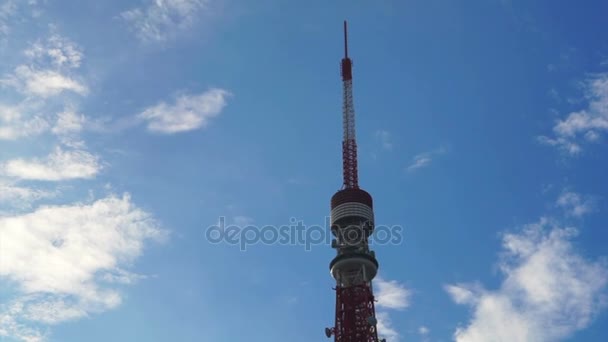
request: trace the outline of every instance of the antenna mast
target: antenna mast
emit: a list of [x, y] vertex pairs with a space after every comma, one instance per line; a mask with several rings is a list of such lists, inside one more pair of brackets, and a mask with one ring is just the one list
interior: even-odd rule
[[347, 22], [344, 20], [344, 57], [341, 61], [341, 71], [343, 86], [343, 139], [342, 144], [343, 166], [343, 188], [348, 189], [359, 189], [358, 181], [357, 148], [355, 130], [355, 117], [352, 88], [352, 62], [348, 55]]

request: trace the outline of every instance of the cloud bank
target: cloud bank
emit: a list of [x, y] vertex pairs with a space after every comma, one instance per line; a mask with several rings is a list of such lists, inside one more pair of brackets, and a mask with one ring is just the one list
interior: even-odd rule
[[500, 287], [495, 290], [488, 290], [477, 284], [446, 284], [445, 289], [456, 303], [471, 306], [472, 316], [468, 324], [457, 329], [454, 334], [456, 342], [513, 341], [559, 341], [588, 326], [596, 315], [606, 304], [605, 292], [608, 281], [608, 268], [604, 262], [587, 260], [576, 251], [571, 240], [578, 233], [575, 228], [561, 227], [550, 220], [543, 217], [538, 223], [527, 225], [522, 232], [505, 234], [503, 238], [503, 254], [499, 263], [504, 279]]
[[28, 214], [0, 217], [0, 277], [13, 285], [16, 295], [12, 300], [0, 304], [0, 336], [16, 337], [25, 341], [39, 341], [45, 337], [35, 328], [35, 324], [54, 324], [83, 317], [117, 307], [121, 302], [121, 295], [115, 283], [129, 284], [124, 279], [134, 279], [138, 277], [125, 270], [141, 253], [147, 240], [162, 240], [166, 234], [151, 217], [148, 213], [132, 205], [129, 195], [120, 197], [110, 196], [91, 203], [41, 207]]

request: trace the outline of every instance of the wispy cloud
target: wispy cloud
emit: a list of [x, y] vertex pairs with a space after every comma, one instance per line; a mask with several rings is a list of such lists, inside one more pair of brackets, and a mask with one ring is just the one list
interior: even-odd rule
[[380, 277], [376, 277], [374, 280], [374, 284], [376, 292], [375, 297], [377, 301], [377, 306], [382, 308], [402, 310], [408, 307], [410, 303], [409, 302], [411, 295], [411, 291], [402, 284], [394, 280], [387, 281]]
[[53, 32], [46, 40], [38, 40], [23, 52], [25, 56], [32, 60], [42, 64], [49, 64], [59, 68], [79, 68], [84, 56], [81, 48], [75, 43], [67, 38]]
[[60, 135], [79, 132], [82, 130], [85, 123], [85, 116], [77, 113], [73, 108], [66, 108], [65, 110], [57, 114], [57, 118], [52, 130], [53, 133]]
[[427, 327], [423, 325], [418, 328], [418, 333], [420, 336], [420, 341], [423, 342], [427, 342], [431, 339], [429, 339], [430, 329]]
[[137, 117], [141, 120], [146, 121], [148, 130], [159, 133], [170, 134], [198, 129], [207, 125], [210, 119], [219, 115], [227, 103], [227, 99], [230, 94], [227, 90], [214, 88], [197, 95], [183, 95], [178, 97], [173, 104], [169, 104], [162, 102], [141, 112]]
[[16, 3], [13, 1], [4, 1], [0, 6], [0, 42], [8, 35], [10, 31], [10, 27], [8, 22], [11, 17], [15, 14], [16, 10]]
[[608, 280], [608, 269], [605, 263], [588, 260], [576, 252], [571, 241], [578, 231], [573, 228], [562, 228], [556, 222], [543, 218], [539, 222], [525, 226], [522, 232], [505, 234], [503, 238], [504, 251], [500, 263], [500, 268], [505, 277], [501, 285], [497, 290], [487, 290], [479, 285], [458, 284], [448, 285], [444, 287], [456, 303], [470, 305], [473, 309], [473, 316], [467, 326], [459, 327], [454, 334], [455, 341], [461, 342], [506, 341], [556, 341], [565, 339], [576, 331], [588, 326], [597, 313], [606, 306], [605, 293]]
[[448, 285], [444, 286], [445, 291], [451, 296], [452, 300], [458, 304], [466, 304], [474, 301], [475, 293], [480, 292], [482, 288], [477, 284], [460, 284], [458, 285]]
[[582, 150], [582, 143], [586, 142], [590, 143], [599, 141], [602, 133], [608, 131], [608, 73], [601, 73], [593, 76], [585, 81], [585, 97], [587, 101], [586, 108], [568, 114], [565, 119], [559, 119], [553, 127], [554, 137], [542, 136], [538, 138], [541, 143], [557, 147], [571, 155], [579, 154]]
[[28, 159], [19, 158], [6, 161], [0, 165], [0, 174], [9, 177], [28, 180], [59, 181], [62, 180], [84, 178], [92, 178], [100, 171], [102, 167], [98, 157], [84, 150], [74, 149], [65, 150], [57, 145], [50, 155], [43, 159], [38, 158]]
[[375, 134], [377, 139], [379, 140], [381, 145], [383, 149], [388, 150], [392, 150], [393, 146], [392, 138], [391, 133], [385, 130], [377, 130]]
[[20, 186], [0, 180], [0, 204], [7, 204], [12, 207], [21, 208], [30, 208], [33, 203], [46, 198], [50, 198], [55, 196], [56, 192], [49, 191], [28, 187]]
[[[85, 116], [78, 113], [75, 106], [60, 96], [51, 101], [49, 97], [55, 97], [68, 90], [83, 95], [88, 94], [88, 88], [79, 81], [63, 74], [68, 70], [77, 69], [81, 64], [83, 57], [82, 51], [77, 45], [66, 38], [55, 33], [45, 40], [39, 40], [24, 51], [27, 63], [17, 66], [14, 71], [1, 81], [4, 86], [10, 86], [23, 93], [25, 99], [14, 105], [0, 104], [0, 139], [9, 140], [35, 136], [48, 131], [56, 135], [63, 146], [57, 146], [47, 157], [30, 159], [18, 158], [0, 162], [0, 175], [20, 180], [59, 181], [80, 178], [93, 178], [101, 168], [99, 158], [84, 149], [84, 144], [78, 136], [86, 121]], [[64, 105], [64, 110], [56, 110], [57, 103]]]
[[424, 167], [430, 165], [432, 158], [429, 156], [425, 154], [422, 154], [418, 155], [413, 158], [413, 162], [409, 165], [407, 169], [410, 171]]
[[149, 0], [147, 7], [134, 8], [121, 13], [120, 17], [128, 23], [135, 34], [140, 40], [148, 42], [153, 41], [165, 41], [179, 32], [189, 28], [195, 23], [202, 10], [206, 9], [211, 1], [207, 0], [157, 0], [153, 1]]
[[[7, 104], [0, 102], [0, 140], [14, 140], [38, 135], [52, 129], [54, 134], [63, 134], [69, 131], [74, 132], [76, 120], [83, 119], [83, 115], [69, 117], [68, 114], [75, 111], [75, 106], [60, 95], [65, 93], [88, 94], [88, 88], [73, 71], [81, 65], [84, 56], [81, 49], [73, 42], [53, 32], [46, 40], [39, 40], [28, 47], [23, 53], [26, 63], [16, 66], [13, 72], [6, 75], [0, 80], [0, 85], [12, 88], [24, 95], [20, 102]], [[67, 107], [62, 111], [56, 108], [61, 102]], [[59, 112], [56, 118], [54, 112]], [[56, 121], [55, 127], [51, 124]]]
[[429, 334], [430, 330], [428, 327], [424, 326], [420, 326], [418, 330], [418, 331], [420, 335], [425, 335]]
[[96, 123], [89, 120], [84, 114], [78, 113], [74, 106], [66, 106], [63, 111], [57, 113], [54, 125], [50, 131], [57, 136], [62, 145], [77, 150], [83, 150], [86, 148], [84, 140], [81, 139], [80, 133], [86, 128], [93, 130], [96, 128]]
[[37, 0], [5, 0], [0, 3], [0, 44], [5, 43], [12, 32], [12, 25], [16, 22], [23, 23], [26, 19], [38, 17], [42, 11]]
[[44, 132], [48, 130], [50, 126], [48, 119], [40, 111], [40, 104], [32, 101], [24, 101], [16, 105], [12, 105], [0, 104], [0, 140], [14, 140], [25, 137], [34, 136]]
[[565, 211], [567, 215], [577, 217], [581, 217], [593, 211], [594, 209], [594, 202], [592, 199], [570, 191], [563, 191], [557, 200], [556, 205], [561, 208]]
[[117, 268], [111, 272], [104, 273], [101, 279], [106, 282], [110, 283], [119, 284], [124, 284], [129, 285], [137, 283], [140, 280], [148, 278], [148, 276], [129, 272], [123, 269]]
[[39, 341], [45, 336], [33, 328], [28, 323], [54, 324], [83, 317], [117, 307], [121, 302], [121, 294], [115, 286], [116, 280], [133, 279], [133, 275], [123, 269], [140, 256], [146, 240], [162, 240], [166, 234], [154, 221], [149, 214], [134, 206], [127, 194], [122, 197], [109, 196], [92, 203], [42, 207], [30, 213], [16, 216], [0, 217], [0, 277], [9, 280], [17, 286], [13, 298], [0, 304], [0, 336], [20, 338], [25, 341]]
[[410, 306], [411, 290], [407, 289], [404, 285], [394, 280], [386, 280], [379, 276], [374, 279], [374, 285], [377, 314], [376, 312], [378, 334], [390, 341], [398, 341], [400, 336], [398, 332], [393, 326], [390, 318], [390, 314], [385, 310], [402, 310]]
[[436, 149], [431, 151], [421, 153], [413, 157], [412, 161], [407, 168], [408, 171], [413, 171], [429, 166], [436, 157], [446, 153], [448, 149], [444, 147], [440, 147]]
[[70, 91], [82, 95], [88, 94], [88, 88], [81, 82], [69, 76], [64, 75], [57, 71], [53, 70], [42, 70], [31, 66], [21, 65], [14, 69], [14, 73], [2, 81], [3, 84], [12, 86], [27, 95], [38, 96], [45, 98], [60, 94], [65, 91]]
[[400, 338], [400, 334], [394, 328], [390, 317], [388, 313], [384, 312], [376, 312], [377, 325], [377, 329], [378, 335], [380, 339], [385, 339], [392, 342], [398, 342]]
[[69, 69], [76, 69], [80, 66], [84, 56], [78, 45], [66, 38], [54, 33], [48, 39], [38, 41], [30, 45], [23, 53], [27, 62], [16, 67], [12, 73], [0, 80], [0, 85], [12, 87], [28, 96], [38, 96], [44, 98], [55, 96], [65, 92], [73, 92], [82, 95], [88, 94], [88, 86], [69, 73]]

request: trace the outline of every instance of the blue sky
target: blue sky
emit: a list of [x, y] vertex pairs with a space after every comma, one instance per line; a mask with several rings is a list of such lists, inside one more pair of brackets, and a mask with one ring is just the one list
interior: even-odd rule
[[300, 220], [311, 231], [324, 224], [331, 195], [341, 187], [341, 86], [338, 63], [342, 55], [342, 20], [349, 20], [361, 186], [374, 196], [376, 224], [403, 227], [400, 243], [374, 245], [381, 271], [374, 284], [380, 333], [390, 341], [606, 341], [608, 271], [606, 242], [608, 150], [608, 44], [604, 32], [608, 3], [588, 0], [583, 6], [567, 1], [477, 0], [465, 1], [310, 1], [304, 2], [213, 0], [70, 1], [3, 0], [0, 11], [0, 341], [235, 341], [324, 340], [323, 328], [333, 325], [335, 300], [328, 265], [335, 252], [329, 245], [251, 244], [244, 252], [237, 246], [207, 241], [205, 230], [221, 221], [241, 227], [284, 226]]

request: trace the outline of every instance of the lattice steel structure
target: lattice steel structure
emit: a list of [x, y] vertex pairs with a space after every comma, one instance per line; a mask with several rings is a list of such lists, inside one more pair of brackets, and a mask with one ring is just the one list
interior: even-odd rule
[[376, 329], [377, 322], [375, 316], [374, 299], [371, 282], [376, 275], [379, 267], [374, 252], [369, 249], [368, 240], [374, 229], [373, 201], [370, 194], [358, 187], [357, 148], [355, 130], [355, 116], [352, 89], [352, 62], [348, 55], [347, 24], [345, 20], [344, 25], [344, 57], [341, 61], [341, 73], [343, 84], [343, 138], [342, 145], [343, 167], [343, 187], [331, 198], [331, 231], [335, 238], [332, 242], [332, 247], [336, 249], [337, 254], [330, 264], [330, 271], [336, 282], [336, 308], [335, 325], [325, 330], [327, 338], [334, 336], [335, 342], [379, 342]]

